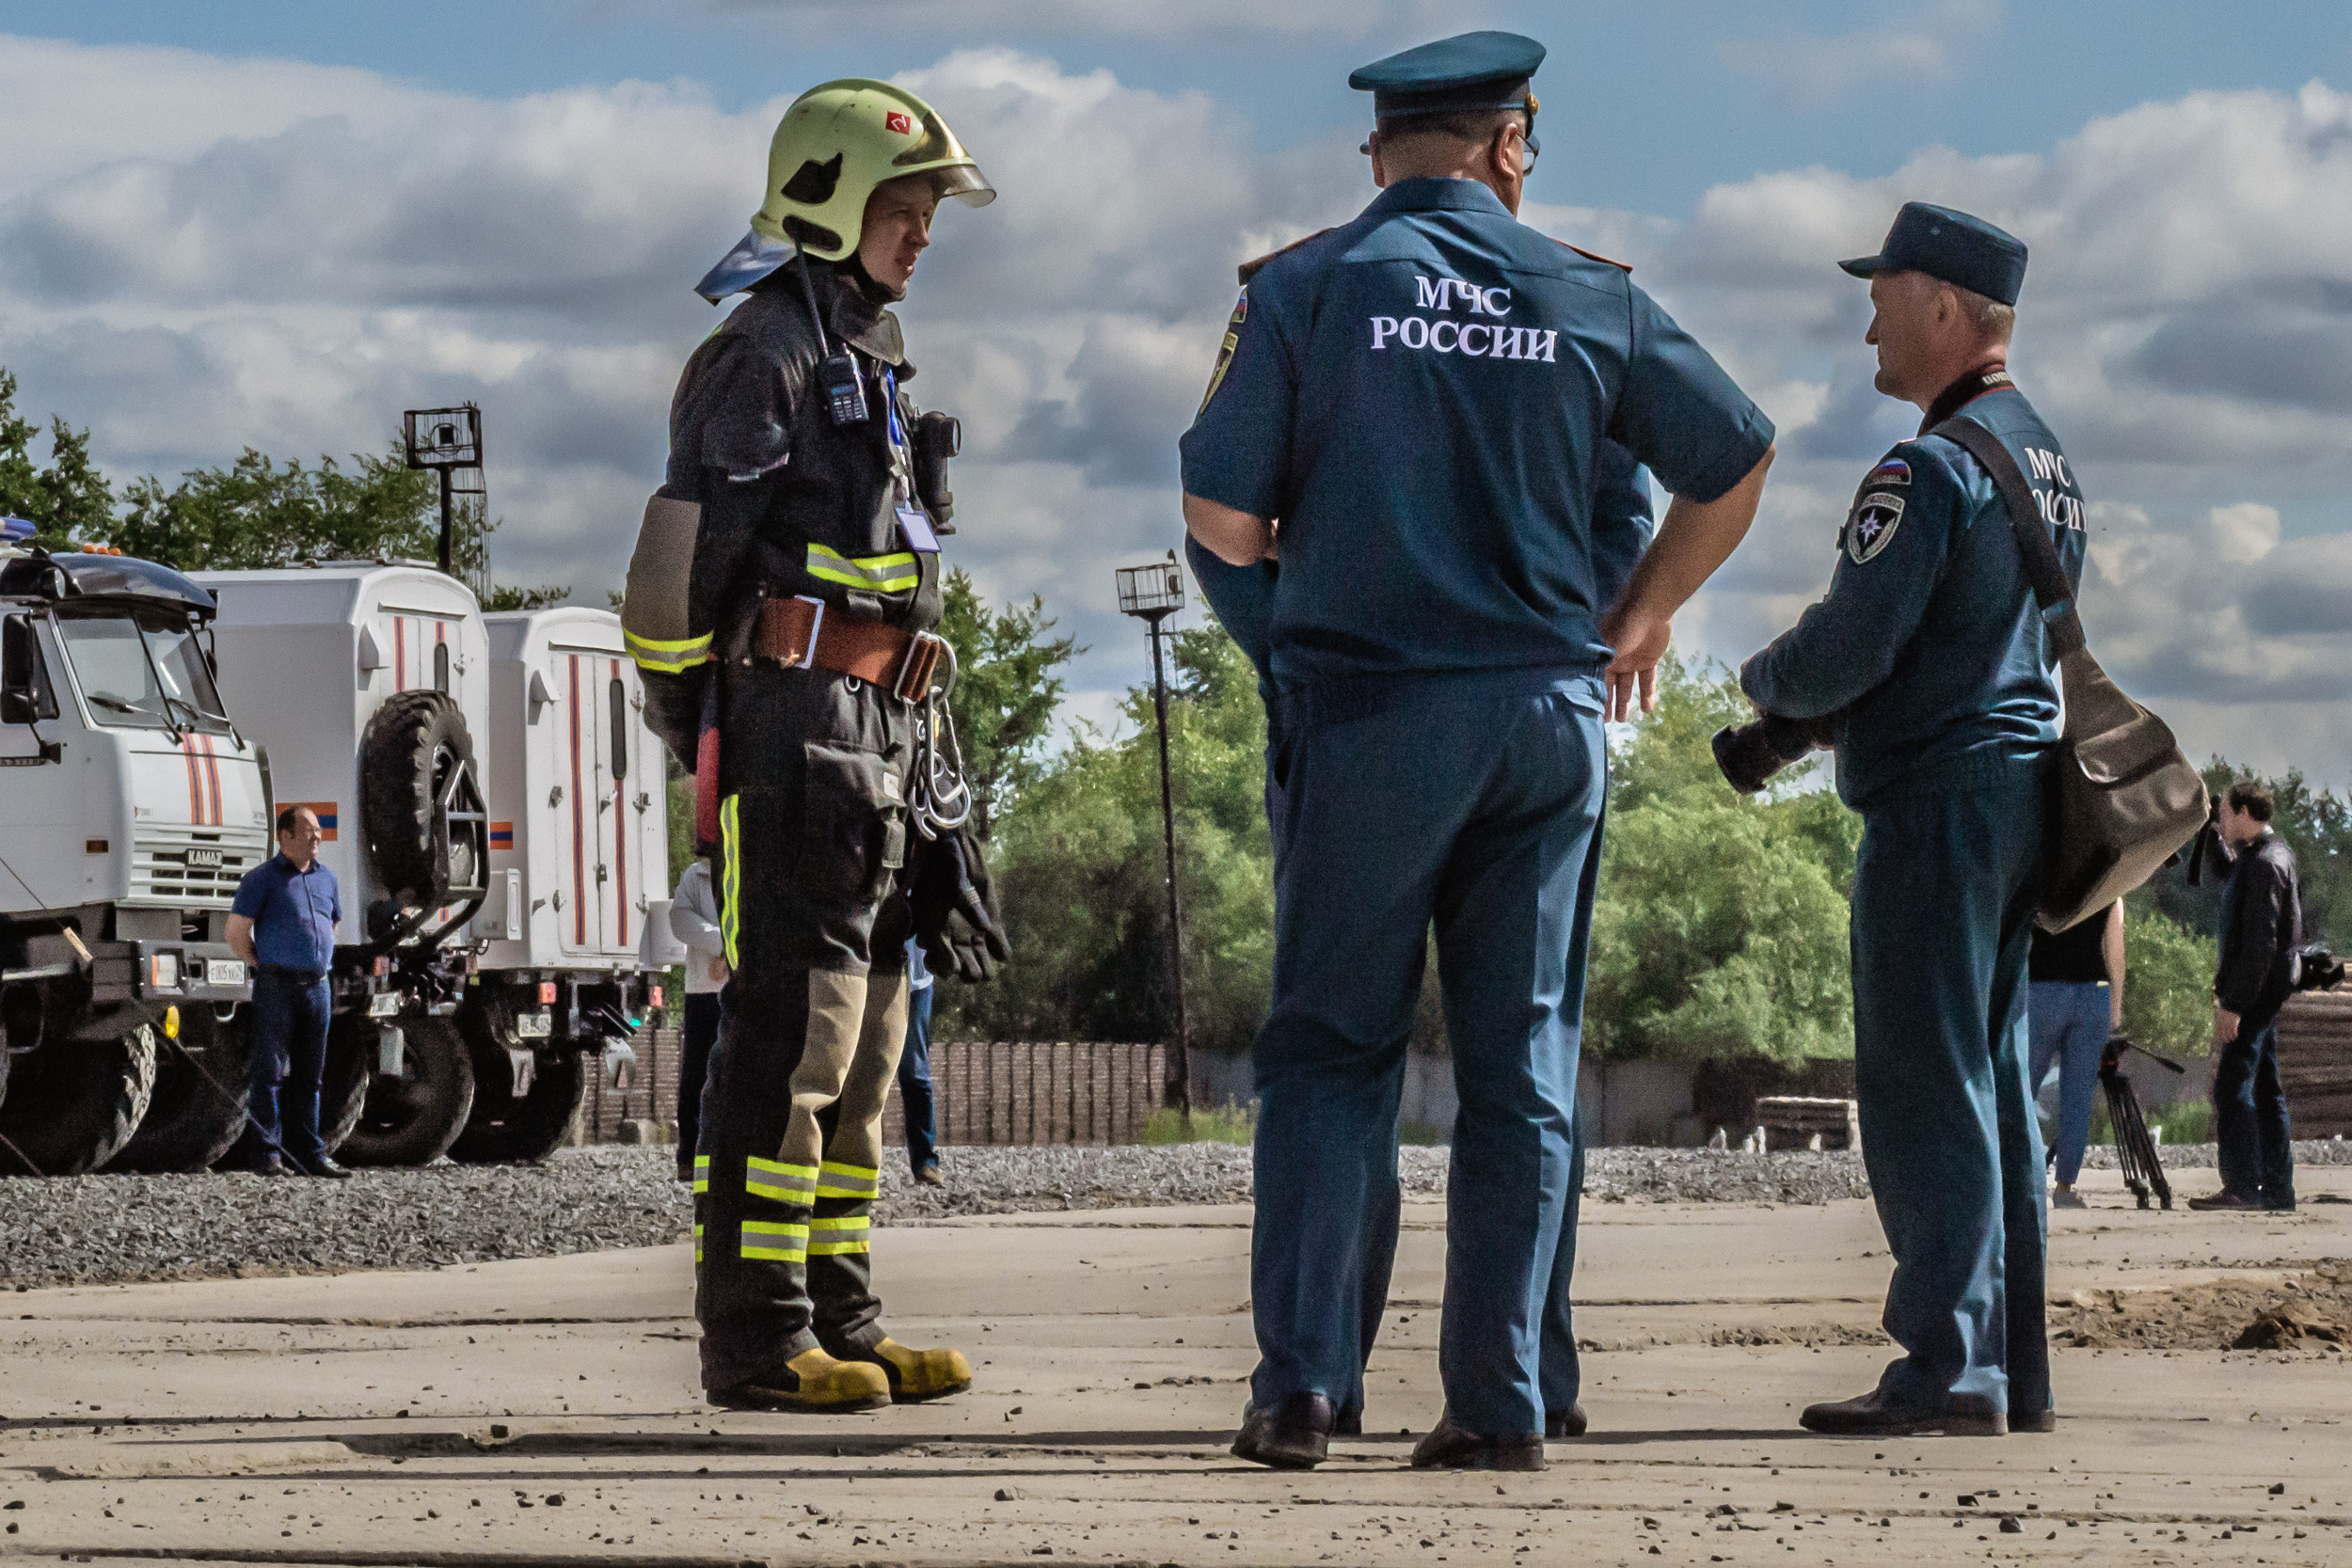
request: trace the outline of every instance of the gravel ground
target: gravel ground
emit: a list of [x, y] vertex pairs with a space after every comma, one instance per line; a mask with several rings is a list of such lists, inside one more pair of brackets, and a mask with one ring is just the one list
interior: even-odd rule
[[[0, 1180], [0, 1286], [19, 1287], [434, 1266], [671, 1243], [689, 1230], [691, 1200], [673, 1177], [670, 1148], [609, 1147], [564, 1151], [541, 1166], [440, 1165], [424, 1170], [366, 1171], [345, 1183], [226, 1175]], [[1251, 1155], [1244, 1147], [1206, 1144], [1168, 1148], [950, 1148], [943, 1152], [946, 1188], [914, 1186], [899, 1159], [884, 1169], [878, 1217], [910, 1224], [961, 1214], [1248, 1202]], [[1859, 1157], [1843, 1152], [1764, 1154], [1612, 1148], [1588, 1154], [1586, 1193], [1594, 1201], [1725, 1201], [1815, 1204], [1868, 1194]], [[1408, 1197], [1437, 1197], [1445, 1192], [1447, 1149], [1409, 1146], [1401, 1151], [1401, 1177]], [[2297, 1158], [2308, 1164], [2352, 1164], [2352, 1142], [2298, 1143]], [[2168, 1167], [2212, 1166], [2213, 1148], [2166, 1148]], [[2088, 1164], [2112, 1164], [2112, 1149], [2096, 1149]]]

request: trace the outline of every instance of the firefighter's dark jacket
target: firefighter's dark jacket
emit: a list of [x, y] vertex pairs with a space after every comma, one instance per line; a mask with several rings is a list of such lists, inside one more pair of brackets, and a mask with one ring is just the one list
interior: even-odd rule
[[2295, 956], [2302, 942], [2297, 867], [2292, 850], [2275, 832], [2266, 831], [2252, 842], [2234, 849], [2222, 841], [2215, 845], [2233, 863], [2223, 892], [2215, 994], [2220, 1006], [2244, 1018], [2275, 1012], [2293, 990]]
[[[827, 613], [929, 631], [942, 614], [937, 554], [911, 550], [898, 518], [884, 382], [911, 380], [898, 322], [851, 269], [819, 262], [806, 269], [826, 335], [820, 345], [797, 262], [763, 279], [691, 356], [673, 400], [666, 479], [649, 505], [631, 567], [623, 617], [631, 650], [646, 680], [648, 720], [684, 766], [693, 768], [712, 663], [748, 653], [752, 618], [763, 597], [803, 595], [824, 600]], [[871, 416], [862, 424], [836, 426], [829, 416], [819, 372], [827, 351], [854, 352]], [[915, 405], [899, 390], [900, 429], [911, 428]]]

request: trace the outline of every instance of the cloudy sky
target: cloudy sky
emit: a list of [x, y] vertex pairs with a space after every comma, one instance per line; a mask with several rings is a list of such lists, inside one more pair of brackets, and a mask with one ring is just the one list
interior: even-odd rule
[[2087, 620], [2108, 668], [2204, 751], [2352, 782], [2352, 8], [2270, 0], [2250, 11], [2169, 1], [1592, 0], [1547, 5], [1396, 0], [409, 0], [399, 5], [294, 0], [8, 0], [0, 19], [0, 354], [30, 410], [89, 427], [103, 465], [119, 478], [230, 461], [246, 444], [286, 457], [379, 447], [405, 407], [476, 398], [485, 407], [501, 579], [615, 585], [664, 449], [664, 410], [678, 365], [718, 316], [689, 291], [757, 205], [768, 134], [796, 92], [834, 74], [896, 76], [938, 103], [1003, 194], [984, 212], [948, 209], [904, 311], [924, 403], [963, 417], [958, 553], [993, 597], [1036, 594], [1091, 647], [1073, 681], [1089, 714], [1145, 669], [1139, 634], [1110, 611], [1110, 571], [1178, 542], [1174, 451], [1213, 360], [1239, 259], [1354, 214], [1371, 195], [1350, 67], [1464, 26], [1510, 26], [1546, 40], [1542, 159], [1524, 217], [1625, 261], [1777, 420], [1783, 447], [1756, 533], [1679, 625], [1686, 646], [1735, 660], [1788, 622], [1826, 582], [1835, 530], [1859, 473], [1916, 418], [1870, 391], [1865, 293], [1830, 263], [1872, 249], [1899, 201], [1929, 198], [1987, 214], [2032, 245], [2015, 369], [2073, 455], [2093, 507]]

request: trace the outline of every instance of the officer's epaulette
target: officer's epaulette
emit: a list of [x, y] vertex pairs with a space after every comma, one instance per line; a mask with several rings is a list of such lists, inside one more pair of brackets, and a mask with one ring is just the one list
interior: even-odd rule
[[1614, 267], [1629, 275], [1633, 269], [1629, 264], [1558, 239], [1554, 236], [1547, 236], [1554, 238], [1554, 242], [1590, 260]]
[[1265, 255], [1241, 263], [1237, 269], [1239, 284], [1246, 287], [1258, 273], [1278, 257], [1331, 230], [1327, 227]]

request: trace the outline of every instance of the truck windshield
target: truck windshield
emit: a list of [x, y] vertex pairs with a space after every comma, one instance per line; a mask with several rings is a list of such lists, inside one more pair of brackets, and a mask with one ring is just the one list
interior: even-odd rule
[[196, 729], [226, 734], [229, 722], [194, 635], [185, 626], [146, 625], [126, 615], [60, 615], [56, 624], [77, 683], [100, 724], [117, 727]]

